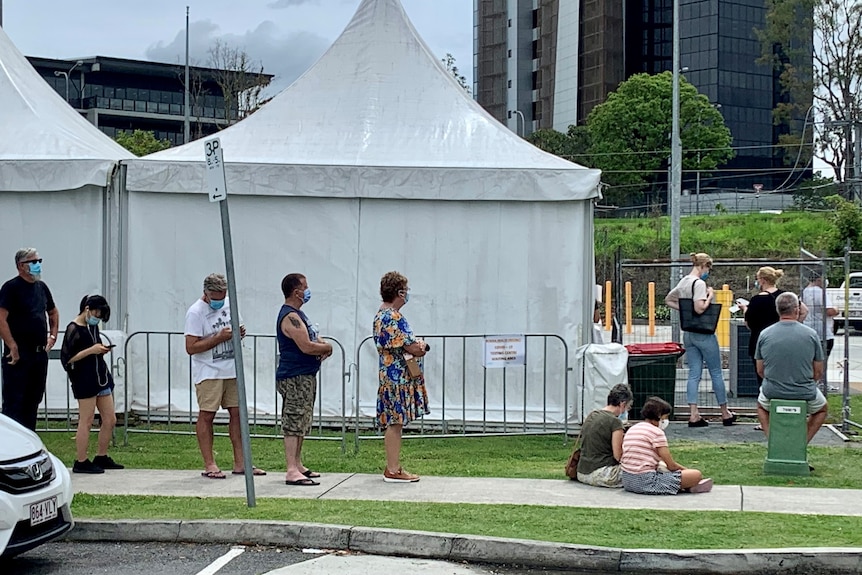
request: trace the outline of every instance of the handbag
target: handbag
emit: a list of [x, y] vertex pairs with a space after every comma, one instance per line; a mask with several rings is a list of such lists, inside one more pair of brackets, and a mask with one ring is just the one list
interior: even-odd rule
[[718, 303], [712, 303], [700, 314], [695, 311], [693, 295], [696, 279], [692, 284], [692, 298], [679, 298], [680, 326], [683, 331], [705, 334], [714, 334], [717, 328], [722, 305]]
[[418, 378], [422, 376], [422, 370], [417, 358], [411, 354], [405, 353], [404, 355], [407, 372], [410, 377], [414, 379]]
[[577, 468], [581, 453], [581, 436], [579, 435], [574, 447], [573, 451], [568, 460], [565, 467], [565, 474], [572, 480], [577, 481]]

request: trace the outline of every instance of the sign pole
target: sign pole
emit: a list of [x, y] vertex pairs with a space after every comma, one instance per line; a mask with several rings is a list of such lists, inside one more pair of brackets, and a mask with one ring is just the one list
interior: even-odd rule
[[244, 458], [244, 473], [248, 508], [256, 506], [253, 470], [248, 420], [248, 415], [241, 338], [240, 319], [235, 277], [235, 270], [223, 159], [223, 153], [218, 137], [205, 142], [206, 162], [210, 201], [219, 203], [220, 207], [223, 241], [231, 320], [232, 340], [236, 372], [242, 447]]

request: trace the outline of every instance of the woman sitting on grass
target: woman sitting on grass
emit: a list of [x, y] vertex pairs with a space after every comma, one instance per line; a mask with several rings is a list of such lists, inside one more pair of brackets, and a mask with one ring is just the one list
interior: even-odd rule
[[[712, 479], [704, 479], [701, 472], [695, 469], [688, 469], [678, 464], [671, 455], [664, 429], [668, 427], [671, 408], [669, 403], [659, 397], [648, 397], [640, 413], [645, 420], [631, 427], [626, 433], [623, 440], [621, 457], [622, 483], [625, 490], [635, 493], [655, 495], [670, 495], [685, 491], [693, 493], [707, 492], [711, 490], [713, 483]], [[666, 466], [667, 471], [659, 470], [661, 462]]]
[[607, 405], [602, 409], [595, 410], [586, 417], [581, 428], [581, 453], [577, 470], [578, 481], [591, 486], [618, 488], [622, 487], [619, 460], [622, 454], [623, 434], [623, 422], [621, 418], [632, 405], [633, 395], [628, 385], [619, 383], [611, 389], [607, 397]]

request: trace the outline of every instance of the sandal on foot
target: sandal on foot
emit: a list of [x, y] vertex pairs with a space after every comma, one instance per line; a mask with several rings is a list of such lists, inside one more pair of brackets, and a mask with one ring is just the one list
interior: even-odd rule
[[300, 486], [317, 486], [321, 484], [309, 478], [304, 478], [299, 480], [285, 480], [285, 485]]
[[315, 472], [309, 469], [305, 469], [307, 470], [301, 473], [307, 478], [319, 478], [321, 477], [320, 473]]
[[709, 425], [708, 421], [701, 417], [701, 418], [695, 421], [689, 421], [688, 423], [688, 427], [693, 428], [706, 427]]
[[762, 425], [760, 424], [756, 424], [753, 428], [753, 430], [758, 431], [763, 431]]
[[[253, 476], [263, 476], [267, 475], [266, 471], [256, 467], [252, 467]], [[237, 471], [237, 470], [232, 471], [232, 475], [245, 475], [245, 469]]]
[[213, 471], [205, 471], [201, 473], [201, 476], [208, 479], [226, 479], [226, 475], [220, 470]]
[[734, 425], [737, 419], [737, 414], [731, 412], [731, 417], [729, 418], [723, 418], [722, 421], [723, 426], [730, 426]]

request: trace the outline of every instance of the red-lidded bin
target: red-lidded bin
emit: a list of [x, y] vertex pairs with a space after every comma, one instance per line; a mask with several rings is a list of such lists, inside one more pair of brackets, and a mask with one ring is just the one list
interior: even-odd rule
[[626, 345], [629, 355], [627, 366], [628, 381], [634, 396], [633, 405], [629, 412], [629, 419], [642, 419], [640, 411], [646, 399], [651, 396], [656, 396], [663, 399], [673, 406], [675, 401], [676, 371], [677, 362], [685, 352], [683, 346], [675, 342], [665, 342], [663, 343], [643, 343]]

